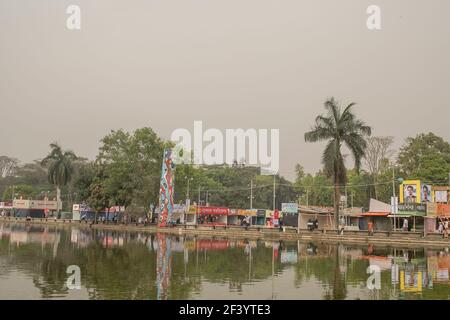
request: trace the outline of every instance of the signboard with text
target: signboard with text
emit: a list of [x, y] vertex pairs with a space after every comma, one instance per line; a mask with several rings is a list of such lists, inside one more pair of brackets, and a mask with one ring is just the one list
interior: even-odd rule
[[225, 207], [199, 207], [201, 206], [197, 207], [197, 212], [198, 214], [207, 215], [226, 215], [229, 213], [229, 209]]
[[296, 203], [282, 203], [282, 210], [281, 210], [283, 213], [296, 214], [298, 213], [298, 204]]

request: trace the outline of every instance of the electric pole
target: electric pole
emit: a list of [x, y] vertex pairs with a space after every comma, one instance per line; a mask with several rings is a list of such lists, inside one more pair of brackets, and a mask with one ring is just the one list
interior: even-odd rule
[[396, 228], [396, 202], [395, 185], [395, 165], [393, 165], [392, 170], [392, 179], [393, 197], [392, 204], [394, 219], [394, 232]]
[[275, 201], [276, 195], [276, 177], [274, 174], [273, 187], [273, 210], [275, 210], [276, 205]]
[[351, 193], [351, 206], [353, 209], [353, 190]]
[[250, 209], [253, 209], [253, 200], [252, 202], [253, 198], [253, 181], [251, 178], [250, 191]]

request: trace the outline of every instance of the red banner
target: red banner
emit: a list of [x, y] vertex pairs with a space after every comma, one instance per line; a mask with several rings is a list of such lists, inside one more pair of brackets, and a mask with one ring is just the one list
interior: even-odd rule
[[230, 211], [229, 208], [221, 207], [197, 207], [197, 214], [204, 215], [225, 215], [229, 214]]
[[450, 205], [448, 204], [444, 204], [438, 203], [437, 206], [437, 214], [441, 216], [450, 216]]

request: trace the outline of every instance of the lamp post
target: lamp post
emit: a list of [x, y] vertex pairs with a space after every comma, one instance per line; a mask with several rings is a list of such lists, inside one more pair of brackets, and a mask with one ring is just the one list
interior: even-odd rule
[[251, 179], [250, 184], [250, 209], [253, 209], [253, 179]]
[[201, 191], [201, 187], [199, 184], [198, 191], [198, 201], [196, 210], [195, 219], [195, 224], [198, 225], [198, 210], [200, 205]]
[[190, 203], [189, 194], [190, 181], [194, 180], [193, 179], [192, 177], [188, 178], [186, 175], [185, 178], [187, 181], [186, 201], [186, 207], [184, 217], [184, 221], [185, 225], [187, 221], [186, 219], [187, 217], [187, 213], [189, 210]]
[[45, 202], [45, 216], [47, 219], [48, 215], [48, 211], [49, 213], [48, 207], [48, 203], [47, 205], [49, 191], [46, 191]]
[[275, 210], [276, 206], [276, 201], [275, 203], [276, 199], [275, 200], [276, 196], [276, 176], [274, 173], [273, 178], [273, 210]]
[[395, 171], [396, 165], [393, 165], [392, 168], [392, 186], [393, 196], [392, 203], [392, 207], [394, 218], [394, 232], [396, 229], [396, 218], [397, 206], [395, 188]]
[[193, 180], [193, 177], [187, 178], [189, 177], [185, 176], [185, 180], [187, 180], [187, 188], [186, 195], [186, 199], [189, 199], [190, 182], [191, 181]]
[[15, 193], [15, 187], [13, 184], [12, 189], [12, 205], [11, 203], [12, 208], [10, 214], [11, 217], [11, 213], [13, 215], [15, 215], [14, 205]]

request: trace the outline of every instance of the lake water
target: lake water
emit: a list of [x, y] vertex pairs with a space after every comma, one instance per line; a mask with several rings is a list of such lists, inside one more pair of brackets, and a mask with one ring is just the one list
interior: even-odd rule
[[[218, 299], [450, 299], [450, 285], [449, 278], [450, 256], [448, 248], [434, 249], [393, 247], [374, 245], [351, 246], [312, 242], [263, 241], [177, 236], [153, 233], [125, 232], [4, 223], [0, 223], [0, 299]], [[71, 287], [76, 283], [77, 270], [79, 270], [80, 289]], [[374, 274], [367, 273], [369, 265]]]

